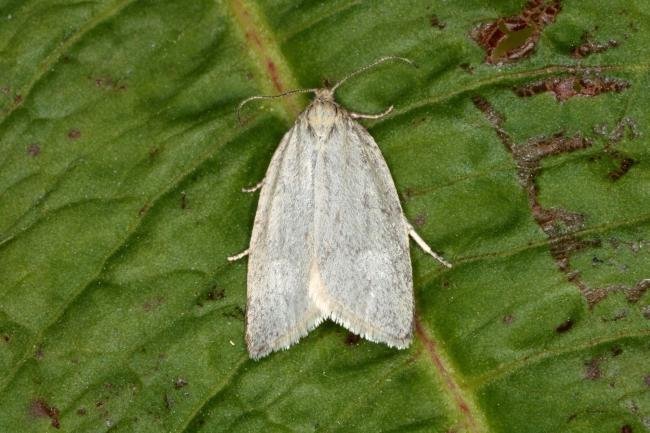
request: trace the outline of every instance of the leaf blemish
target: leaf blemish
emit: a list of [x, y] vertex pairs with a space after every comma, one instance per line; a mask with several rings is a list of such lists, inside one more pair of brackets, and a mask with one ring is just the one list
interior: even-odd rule
[[442, 30], [446, 27], [446, 23], [442, 22], [438, 17], [438, 16], [434, 14], [429, 16], [429, 23], [431, 27], [436, 28]]
[[35, 157], [39, 155], [41, 151], [39, 144], [35, 143], [31, 143], [27, 148], [27, 154], [32, 157]]
[[588, 240], [578, 239], [573, 233], [583, 227], [584, 215], [559, 208], [545, 208], [539, 200], [539, 190], [536, 179], [541, 167], [541, 161], [547, 157], [582, 150], [592, 146], [592, 141], [579, 134], [569, 137], [560, 132], [549, 136], [536, 139], [520, 145], [515, 145], [514, 140], [504, 128], [505, 117], [493, 107], [489, 101], [479, 95], [472, 98], [474, 104], [484, 115], [495, 131], [498, 137], [515, 161], [520, 184], [526, 193], [533, 218], [546, 235], [549, 242], [549, 251], [555, 262], [557, 267], [565, 276], [567, 280], [577, 287], [591, 308], [607, 296], [608, 290], [601, 288], [591, 288], [582, 279], [579, 271], [572, 269], [569, 259], [573, 254], [588, 247], [598, 247], [601, 243], [599, 239]]
[[557, 326], [556, 331], [558, 333], [563, 333], [567, 332], [573, 328], [574, 322], [572, 319], [569, 319]]
[[269, 76], [274, 86], [279, 93], [283, 92], [284, 90], [283, 86], [280, 80], [277, 68], [274, 62], [270, 60], [267, 60], [266, 65]]
[[550, 78], [530, 84], [514, 88], [514, 92], [521, 97], [528, 97], [547, 92], [553, 93], [557, 102], [562, 102], [574, 97], [593, 97], [604, 93], [608, 93], [612, 92], [619, 93], [627, 89], [630, 85], [627, 81], [609, 78], [568, 76], [569, 77], [560, 77]]
[[181, 377], [178, 377], [174, 382], [174, 388], [176, 389], [180, 389], [188, 385], [188, 381], [185, 379]]
[[595, 357], [588, 361], [584, 365], [585, 369], [584, 370], [584, 375], [585, 379], [592, 380], [599, 380], [602, 376], [602, 372], [600, 368], [601, 358]]
[[544, 0], [529, 0], [522, 11], [517, 15], [497, 19], [491, 22], [481, 24], [473, 29], [470, 33], [471, 38], [483, 48], [486, 52], [485, 62], [489, 64], [500, 64], [520, 60], [530, 55], [534, 50], [545, 27], [554, 22], [561, 9], [560, 0], [553, 0], [548, 3]]
[[503, 316], [502, 321], [503, 324], [508, 325], [512, 324], [515, 320], [515, 318], [512, 314], [508, 314], [508, 315]]
[[38, 398], [31, 401], [29, 408], [29, 414], [33, 417], [37, 418], [44, 417], [50, 418], [51, 422], [51, 426], [57, 429], [61, 428], [60, 427], [60, 414], [59, 409], [55, 407], [50, 405], [42, 398]]
[[418, 213], [413, 220], [413, 224], [417, 227], [421, 227], [425, 225], [427, 220], [427, 218], [425, 214], [423, 213]]
[[81, 136], [81, 131], [75, 128], [71, 129], [70, 129], [67, 135], [67, 137], [71, 140], [76, 140], [80, 138]]
[[464, 63], [459, 64], [459, 67], [465, 72], [471, 75], [474, 73], [474, 67], [469, 63], [466, 62]]
[[577, 46], [572, 50], [571, 55], [573, 58], [580, 59], [584, 58], [592, 54], [601, 53], [610, 49], [618, 47], [621, 44], [617, 41], [612, 39], [604, 43], [601, 43], [594, 40], [593, 36], [589, 31], [583, 34], [581, 40], [581, 44]]
[[614, 146], [622, 141], [626, 136], [631, 140], [639, 137], [636, 123], [630, 117], [623, 117], [610, 132], [606, 125], [599, 125], [593, 129], [595, 133], [605, 138], [607, 141], [604, 147], [604, 153], [617, 162], [617, 167], [608, 172], [607, 176], [611, 181], [616, 181], [628, 173], [631, 168], [635, 165], [637, 161], [618, 150]]

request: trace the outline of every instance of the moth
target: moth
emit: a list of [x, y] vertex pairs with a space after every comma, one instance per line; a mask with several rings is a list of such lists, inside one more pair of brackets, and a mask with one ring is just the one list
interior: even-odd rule
[[300, 92], [311, 92], [316, 96], [282, 139], [273, 156], [263, 180], [253, 188], [243, 190], [249, 193], [261, 188], [249, 249], [227, 259], [232, 261], [248, 256], [246, 327], [247, 348], [251, 358], [259, 359], [276, 350], [288, 348], [326, 319], [330, 319], [368, 340], [401, 349], [408, 347], [412, 339], [414, 323], [414, 301], [412, 272], [409, 251], [409, 236], [426, 252], [448, 268], [452, 266], [429, 247], [415, 231], [404, 215], [392, 177], [376, 142], [357, 119], [378, 119], [392, 111], [392, 106], [380, 114], [366, 114], [349, 112], [334, 101], [335, 90], [349, 78], [389, 60], [397, 60], [413, 65], [411, 61], [403, 57], [386, 56], [350, 74], [330, 88], [297, 90], [274, 96], [254, 96], [243, 101], [238, 108], [238, 113], [245, 104], [255, 99], [272, 98]]

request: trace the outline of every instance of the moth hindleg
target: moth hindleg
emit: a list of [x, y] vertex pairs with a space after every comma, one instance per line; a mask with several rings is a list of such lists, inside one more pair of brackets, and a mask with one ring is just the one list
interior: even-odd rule
[[449, 268], [453, 266], [448, 262], [442, 257], [433, 251], [429, 245], [420, 237], [411, 224], [405, 220], [406, 226], [407, 224], [408, 233], [413, 239], [420, 248], [435, 259], [440, 263]]
[[231, 262], [241, 259], [249, 254], [249, 249], [246, 249], [246, 250], [242, 252], [232, 256], [227, 257], [227, 260]]
[[247, 188], [245, 187], [240, 190], [243, 192], [248, 193], [252, 193], [258, 190], [262, 187], [264, 183], [264, 179], [263, 179], [255, 185], [251, 187]]

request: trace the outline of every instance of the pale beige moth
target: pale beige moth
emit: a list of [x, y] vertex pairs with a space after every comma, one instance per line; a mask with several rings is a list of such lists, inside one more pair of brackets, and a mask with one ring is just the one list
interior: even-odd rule
[[[264, 179], [256, 187], [244, 190], [250, 192], [261, 188], [249, 249], [228, 259], [235, 260], [248, 255], [246, 326], [246, 341], [250, 357], [257, 360], [276, 350], [288, 348], [326, 319], [331, 319], [366, 339], [402, 349], [408, 347], [412, 339], [414, 324], [413, 280], [409, 250], [409, 235], [426, 252], [448, 268], [452, 266], [433, 251], [415, 231], [404, 215], [392, 177], [376, 142], [357, 119], [375, 119], [387, 115], [393, 107], [380, 114], [361, 114], [347, 111], [334, 101], [334, 92], [348, 78], [388, 60], [411, 61], [400, 57], [389, 56], [382, 58], [344, 78], [331, 88], [299, 90], [285, 93], [312, 92], [316, 96], [282, 139], [272, 158]], [[243, 101], [239, 108], [251, 100], [271, 97], [255, 96]]]

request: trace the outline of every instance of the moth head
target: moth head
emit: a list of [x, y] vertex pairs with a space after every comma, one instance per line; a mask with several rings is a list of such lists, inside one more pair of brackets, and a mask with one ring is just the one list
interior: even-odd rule
[[324, 88], [320, 88], [322, 89], [316, 89], [314, 90], [315, 96], [317, 100], [326, 101], [333, 101], [334, 99], [334, 93], [332, 89]]

